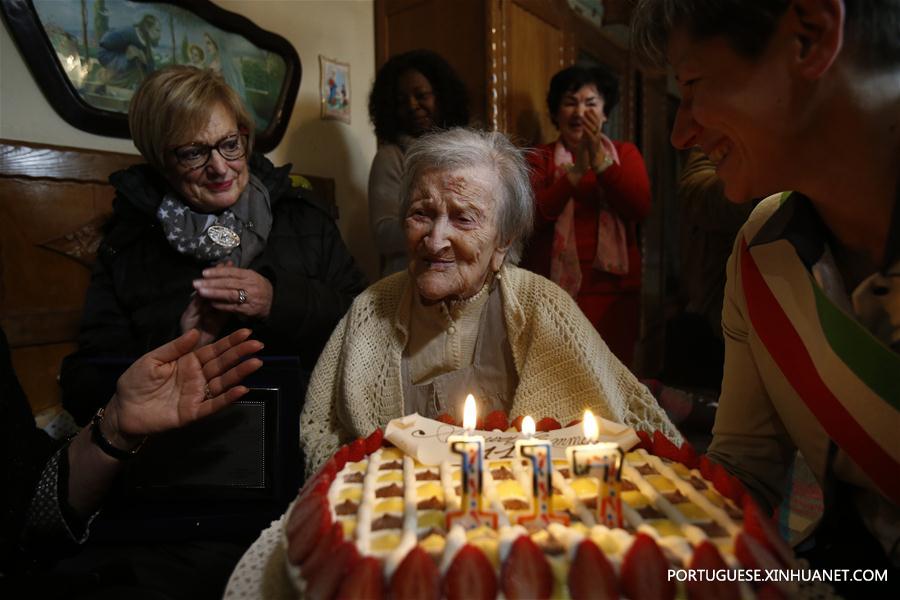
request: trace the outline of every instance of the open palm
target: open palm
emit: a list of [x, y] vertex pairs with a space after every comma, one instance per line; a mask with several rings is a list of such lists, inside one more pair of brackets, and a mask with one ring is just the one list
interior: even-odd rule
[[243, 360], [246, 356], [262, 350], [262, 342], [247, 339], [252, 332], [248, 329], [241, 329], [218, 341], [193, 351], [201, 333], [193, 329], [178, 338], [138, 359], [119, 379], [114, 402], [119, 432], [126, 436], [143, 436], [186, 425], [220, 410], [248, 392], [246, 387], [238, 385], [242, 379], [259, 368], [263, 362], [254, 358]]

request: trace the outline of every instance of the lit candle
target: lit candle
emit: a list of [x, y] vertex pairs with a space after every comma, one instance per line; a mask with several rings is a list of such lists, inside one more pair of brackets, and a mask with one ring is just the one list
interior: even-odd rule
[[471, 393], [465, 400], [463, 424], [465, 431], [462, 435], [451, 435], [448, 440], [451, 451], [461, 456], [461, 471], [462, 497], [460, 510], [448, 513], [446, 517], [448, 529], [458, 523], [468, 530], [485, 524], [496, 529], [497, 525], [497, 514], [483, 510], [483, 452], [485, 439], [481, 436], [472, 435], [477, 420], [475, 401]]
[[586, 409], [583, 421], [584, 436], [591, 443], [567, 448], [567, 456], [573, 478], [587, 476], [598, 479], [598, 490], [596, 512], [597, 522], [611, 528], [622, 528], [621, 493], [620, 489], [622, 464], [624, 460], [624, 453], [617, 443], [595, 443], [600, 434], [597, 422], [591, 411]]
[[533, 437], [536, 431], [534, 419], [530, 416], [525, 416], [522, 422], [522, 432], [528, 437], [515, 441], [515, 452], [517, 457], [527, 459], [530, 464], [532, 476], [531, 496], [532, 502], [532, 514], [519, 517], [518, 522], [523, 525], [530, 524], [536, 524], [544, 527], [552, 521], [568, 524], [569, 520], [567, 515], [552, 513], [552, 506], [553, 489], [552, 484], [552, 470], [551, 443], [545, 440], [541, 440]]

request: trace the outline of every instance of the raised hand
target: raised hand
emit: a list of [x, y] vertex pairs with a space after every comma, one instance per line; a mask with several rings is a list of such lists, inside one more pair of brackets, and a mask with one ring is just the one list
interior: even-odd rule
[[247, 339], [252, 332], [248, 329], [241, 329], [216, 342], [193, 351], [201, 334], [195, 329], [139, 358], [118, 380], [116, 394], [108, 405], [104, 419], [104, 433], [113, 444], [125, 449], [136, 446], [144, 436], [183, 426], [218, 411], [247, 393], [247, 387], [238, 385], [242, 379], [259, 368], [263, 363], [257, 358], [242, 360], [263, 348], [262, 342]]
[[613, 143], [609, 137], [602, 133], [602, 127], [606, 120], [599, 110], [587, 110], [584, 115], [584, 133], [582, 137], [582, 144], [585, 148], [590, 168], [602, 171], [612, 164], [619, 162], [618, 154]]
[[267, 318], [271, 309], [273, 294], [273, 288], [270, 281], [255, 271], [236, 267], [230, 262], [205, 269], [201, 279], [194, 280], [193, 284], [198, 296], [208, 301], [212, 307], [220, 311], [242, 315], [246, 317], [262, 319]]

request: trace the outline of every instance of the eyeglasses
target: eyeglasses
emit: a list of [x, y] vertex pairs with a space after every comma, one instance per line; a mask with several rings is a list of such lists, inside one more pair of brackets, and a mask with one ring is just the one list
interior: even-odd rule
[[247, 135], [243, 133], [237, 133], [222, 138], [213, 145], [194, 143], [179, 146], [171, 150], [179, 165], [192, 170], [198, 169], [206, 165], [209, 161], [213, 150], [217, 151], [225, 160], [237, 160], [244, 157], [247, 152]]

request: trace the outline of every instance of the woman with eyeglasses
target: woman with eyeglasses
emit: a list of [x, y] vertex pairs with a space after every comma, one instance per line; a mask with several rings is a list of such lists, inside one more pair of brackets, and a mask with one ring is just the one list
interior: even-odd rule
[[64, 360], [61, 376], [65, 405], [80, 424], [87, 421], [103, 399], [91, 393], [96, 375], [90, 365], [99, 356], [136, 357], [196, 327], [202, 332], [201, 345], [243, 326], [251, 326], [269, 354], [299, 355], [303, 369], [311, 371], [330, 333], [366, 283], [348, 252], [327, 209], [305, 191], [291, 187], [288, 165], [276, 168], [264, 156], [252, 153], [254, 123], [237, 94], [213, 71], [178, 65], [151, 74], [132, 97], [128, 121], [135, 144], [147, 162], [113, 174], [109, 179], [116, 190], [113, 215], [106, 228], [86, 299], [77, 352]]

